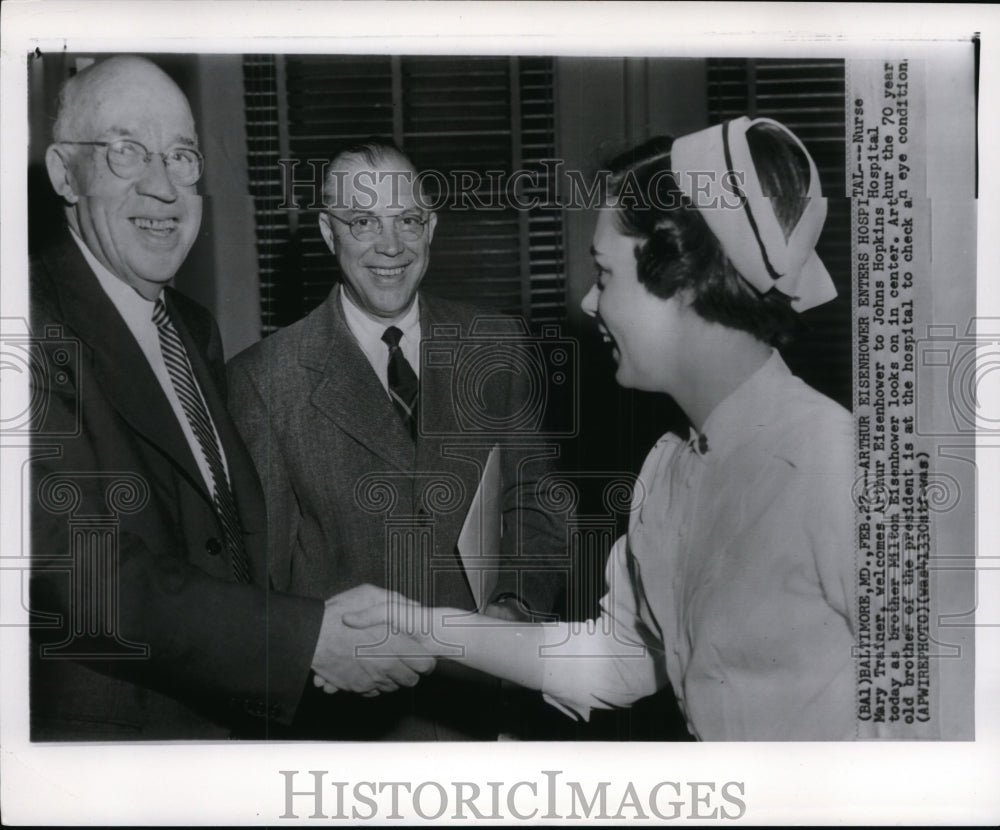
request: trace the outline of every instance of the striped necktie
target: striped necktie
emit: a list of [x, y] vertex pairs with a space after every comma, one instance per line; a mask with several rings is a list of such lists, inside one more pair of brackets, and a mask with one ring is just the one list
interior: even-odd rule
[[404, 424], [410, 432], [412, 438], [416, 439], [416, 417], [415, 408], [418, 390], [418, 378], [399, 345], [402, 335], [401, 330], [393, 325], [386, 329], [381, 338], [387, 345], [389, 350], [388, 377], [389, 392]]
[[222, 450], [205, 403], [196, 382], [187, 354], [161, 297], [155, 303], [153, 321], [157, 327], [162, 354], [174, 388], [212, 477], [214, 504], [223, 529], [226, 549], [229, 553], [233, 574], [237, 582], [249, 583], [249, 566], [243, 542], [241, 525], [223, 462]]

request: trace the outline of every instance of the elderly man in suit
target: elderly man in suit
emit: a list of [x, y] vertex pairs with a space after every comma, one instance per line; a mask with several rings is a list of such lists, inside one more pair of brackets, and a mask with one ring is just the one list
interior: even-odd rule
[[365, 598], [288, 595], [268, 590], [263, 494], [251, 460], [226, 410], [220, 333], [209, 313], [167, 286], [198, 235], [202, 206], [195, 187], [204, 166], [188, 101], [173, 81], [148, 60], [121, 55], [99, 63], [69, 79], [62, 91], [46, 163], [51, 182], [64, 204], [67, 227], [56, 229], [31, 269], [32, 332], [39, 338], [32, 375], [35, 410], [31, 509], [32, 583], [31, 735], [33, 740], [194, 739], [268, 735], [269, 723], [291, 722], [312, 668], [340, 687], [367, 694], [415, 682], [434, 662], [427, 657], [355, 659], [358, 646], [379, 642], [381, 636], [358, 640], [339, 623], [344, 610]]
[[[559, 588], [565, 586], [565, 533], [539, 504], [537, 485], [549, 468], [549, 448], [522, 440], [516, 448], [499, 433], [464, 430], [449, 373], [422, 368], [420, 343], [444, 329], [453, 347], [471, 334], [481, 313], [471, 307], [437, 298], [418, 290], [428, 266], [437, 217], [427, 206], [414, 165], [392, 142], [373, 138], [335, 155], [326, 176], [320, 230], [343, 276], [325, 302], [308, 316], [244, 351], [230, 362], [231, 411], [260, 470], [268, 506], [274, 583], [295, 593], [323, 596], [369, 582], [426, 602], [473, 610], [480, 573], [466, 573], [456, 546], [492, 446], [499, 445], [503, 533], [497, 581], [483, 601], [495, 617], [520, 618], [552, 612]], [[312, 717], [300, 720], [300, 734], [313, 737], [396, 740], [496, 739], [501, 705], [496, 682], [444, 664], [414, 689], [368, 701], [337, 693], [329, 701], [314, 693]], [[496, 425], [515, 417], [527, 394], [515, 372], [501, 372], [484, 383], [477, 403]]]

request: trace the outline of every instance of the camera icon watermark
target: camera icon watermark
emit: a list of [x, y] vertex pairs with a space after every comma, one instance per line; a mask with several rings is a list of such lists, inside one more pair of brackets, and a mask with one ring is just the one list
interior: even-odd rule
[[441, 411], [441, 397], [421, 394], [419, 398], [419, 431], [424, 436], [569, 437], [578, 432], [578, 348], [575, 340], [563, 337], [558, 325], [544, 325], [539, 335], [532, 335], [522, 320], [504, 317], [480, 317], [475, 320], [468, 336], [463, 337], [458, 325], [434, 325], [430, 337], [421, 342], [421, 388], [435, 387], [450, 390], [444, 397], [446, 411]]
[[[0, 400], [0, 434], [6, 437], [42, 436], [57, 437], [72, 437], [80, 433], [80, 394], [72, 385], [79, 376], [80, 358], [80, 342], [67, 334], [61, 326], [46, 326], [41, 336], [32, 336], [24, 319], [3, 318], [0, 324], [0, 386], [3, 390]], [[61, 410], [57, 418], [52, 407], [53, 397], [65, 389], [71, 410], [69, 418]]]
[[927, 337], [916, 341], [916, 433], [926, 436], [965, 436], [985, 433], [993, 435], [1000, 435], [1000, 412], [989, 412], [984, 405], [987, 389], [1000, 382], [1000, 318], [975, 317], [970, 320], [964, 331], [953, 325], [931, 325], [927, 327]]

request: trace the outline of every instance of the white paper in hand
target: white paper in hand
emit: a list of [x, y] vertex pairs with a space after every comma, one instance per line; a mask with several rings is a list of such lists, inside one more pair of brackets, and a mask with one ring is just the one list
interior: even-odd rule
[[499, 462], [500, 451], [498, 445], [493, 445], [484, 467], [482, 476], [469, 508], [457, 545], [469, 585], [476, 603], [477, 611], [483, 611], [497, 583], [501, 533], [501, 515], [500, 494], [501, 482]]

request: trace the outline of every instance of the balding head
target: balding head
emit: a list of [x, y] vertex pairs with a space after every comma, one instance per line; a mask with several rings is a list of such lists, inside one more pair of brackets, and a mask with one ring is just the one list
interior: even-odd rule
[[178, 148], [197, 149], [197, 135], [188, 101], [177, 85], [158, 66], [143, 58], [122, 55], [94, 64], [66, 82], [60, 94], [53, 143], [46, 152], [46, 164], [53, 187], [66, 203], [67, 221], [101, 265], [149, 299], [155, 298], [180, 267], [197, 234], [201, 218], [201, 204], [190, 176], [180, 174]]
[[169, 76], [149, 60], [134, 56], [117, 56], [92, 65], [66, 81], [59, 94], [57, 113], [53, 129], [53, 137], [56, 142], [92, 139], [88, 134], [95, 125], [112, 126], [117, 117], [117, 109], [130, 110], [137, 99], [155, 100], [156, 106], [164, 118], [174, 115], [190, 124], [189, 133], [194, 134], [194, 123], [187, 100], [181, 90]]

